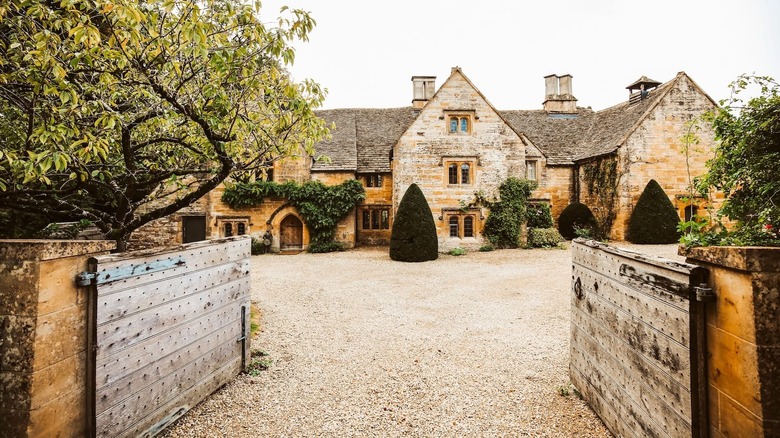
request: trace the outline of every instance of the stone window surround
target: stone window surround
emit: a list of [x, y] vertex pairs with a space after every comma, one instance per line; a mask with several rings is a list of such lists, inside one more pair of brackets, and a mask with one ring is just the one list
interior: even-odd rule
[[250, 217], [246, 216], [221, 216], [216, 218], [215, 222], [215, 226], [217, 230], [218, 237], [228, 237], [225, 231], [226, 225], [230, 225], [231, 232], [229, 236], [234, 236], [239, 235], [239, 224], [242, 224], [244, 228], [244, 235], [250, 234], [250, 227], [252, 224], [250, 221]]
[[[444, 156], [440, 163], [444, 168], [444, 184], [449, 187], [473, 186], [476, 185], [476, 167], [480, 165], [480, 161], [478, 156]], [[450, 166], [455, 165], [457, 169], [457, 183], [452, 183], [450, 180]], [[465, 183], [462, 182], [462, 165], [468, 165], [468, 177], [469, 181]]]
[[[359, 208], [358, 223], [361, 231], [379, 231], [391, 229], [391, 206], [383, 204], [381, 205], [362, 205]], [[378, 227], [373, 227], [373, 221], [375, 212], [378, 223]], [[386, 223], [382, 219], [382, 212], [386, 212]], [[368, 229], [365, 226], [365, 221], [368, 217], [369, 225]], [[365, 216], [367, 212], [369, 216]]]
[[[470, 208], [465, 210], [458, 208], [443, 208], [438, 219], [443, 222], [445, 230], [445, 237], [448, 239], [455, 239], [459, 240], [470, 239], [476, 239], [480, 232], [480, 227], [483, 220], [485, 219], [480, 208]], [[465, 236], [464, 220], [467, 216], [472, 218], [472, 236]], [[458, 237], [451, 236], [450, 221], [451, 218], [458, 218]]]
[[384, 182], [384, 176], [380, 173], [370, 173], [368, 174], [364, 174], [363, 177], [364, 187], [369, 188], [381, 188]]
[[[472, 134], [474, 121], [480, 119], [476, 115], [476, 111], [472, 109], [445, 109], [442, 116], [439, 117], [445, 121], [445, 130], [448, 135], [468, 135]], [[454, 131], [451, 128], [451, 124], [454, 118], [457, 120], [457, 125]], [[465, 119], [466, 123], [466, 131], [462, 130], [462, 124]]]
[[[534, 181], [540, 181], [540, 159], [537, 157], [528, 157], [526, 160], [526, 176], [525, 174], [526, 179]], [[530, 174], [529, 170], [533, 165], [533, 175]]]

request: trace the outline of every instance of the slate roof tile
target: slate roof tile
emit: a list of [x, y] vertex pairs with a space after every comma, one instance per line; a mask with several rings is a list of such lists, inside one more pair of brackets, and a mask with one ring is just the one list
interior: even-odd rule
[[[578, 108], [577, 114], [555, 114], [540, 110], [520, 110], [498, 111], [512, 129], [523, 134], [543, 152], [549, 165], [571, 165], [576, 161], [611, 153], [615, 151], [648, 111], [662, 98], [680, 76], [650, 91], [646, 98], [636, 103], [624, 102], [596, 113], [589, 108]], [[336, 128], [332, 130], [332, 138], [315, 144], [316, 154], [329, 156], [330, 162], [314, 161], [312, 171], [328, 171], [345, 170], [360, 173], [373, 173], [390, 172], [389, 156], [394, 145], [415, 119], [419, 111], [411, 107], [381, 109], [339, 109], [318, 111], [317, 115], [324, 118], [328, 124], [335, 122]]]

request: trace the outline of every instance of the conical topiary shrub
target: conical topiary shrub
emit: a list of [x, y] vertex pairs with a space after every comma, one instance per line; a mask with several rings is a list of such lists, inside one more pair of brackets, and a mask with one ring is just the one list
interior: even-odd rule
[[680, 234], [677, 228], [680, 219], [673, 205], [660, 185], [654, 180], [650, 180], [642, 193], [635, 206], [630, 219], [628, 231], [628, 240], [633, 243], [644, 244], [665, 244], [678, 242]]
[[585, 205], [579, 202], [575, 202], [567, 206], [561, 213], [558, 220], [558, 230], [563, 237], [570, 240], [578, 236], [574, 229], [587, 229], [592, 234], [596, 227], [596, 221], [594, 216], [590, 209]]
[[412, 184], [407, 190], [400, 203], [392, 227], [390, 247], [390, 256], [392, 260], [410, 262], [418, 262], [434, 260], [438, 257], [438, 239], [432, 213], [423, 193], [416, 184]]

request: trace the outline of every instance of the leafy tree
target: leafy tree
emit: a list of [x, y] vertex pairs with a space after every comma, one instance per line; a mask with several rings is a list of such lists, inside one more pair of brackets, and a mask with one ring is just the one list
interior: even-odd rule
[[0, 5], [0, 132], [4, 141], [0, 154], [0, 203], [12, 209], [43, 214], [54, 220], [90, 220], [123, 250], [131, 233], [144, 224], [170, 214], [194, 202], [236, 172], [251, 172], [282, 156], [311, 152], [311, 146], [328, 132], [313, 111], [324, 99], [324, 90], [311, 81], [293, 82], [284, 68], [294, 61], [293, 39], [306, 40], [316, 22], [305, 12], [283, 8], [277, 24], [272, 27], [261, 21], [259, 1], [253, 6], [239, 0], [144, 0], [73, 0], [66, 2], [11, 0]]
[[[704, 237], [699, 243], [750, 245], [780, 245], [780, 174], [777, 167], [780, 162], [780, 84], [770, 77], [743, 75], [731, 84], [732, 94], [730, 99], [723, 101], [713, 120], [713, 126], [718, 144], [714, 157], [709, 163], [709, 171], [699, 182], [699, 190], [706, 193], [709, 188], [721, 189], [726, 198], [717, 215], [727, 217], [736, 223], [732, 233], [716, 232]], [[758, 89], [760, 94], [744, 102], [740, 94], [747, 89]]]
[[630, 218], [628, 229], [628, 240], [634, 243], [643, 244], [665, 244], [677, 242], [680, 236], [677, 226], [680, 221], [679, 217], [671, 201], [661, 186], [652, 178], [648, 183], [637, 201]]
[[389, 252], [391, 259], [398, 261], [413, 262], [420, 262], [438, 259], [438, 238], [432, 212], [424, 195], [416, 184], [412, 184], [407, 190], [399, 204], [392, 228]]

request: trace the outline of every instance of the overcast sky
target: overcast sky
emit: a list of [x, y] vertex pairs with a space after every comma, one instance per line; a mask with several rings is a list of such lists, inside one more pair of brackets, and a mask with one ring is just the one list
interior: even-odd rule
[[545, 74], [573, 74], [573, 92], [580, 105], [600, 110], [627, 99], [626, 86], [643, 75], [664, 83], [683, 70], [716, 100], [728, 97], [727, 85], [741, 73], [756, 73], [780, 78], [780, 0], [652, 0], [640, 1], [600, 0], [499, 1], [429, 0], [362, 1], [354, 0], [264, 0], [262, 14], [270, 20], [277, 16], [281, 4], [310, 11], [318, 24], [307, 43], [296, 42], [296, 64], [290, 69], [295, 79], [312, 78], [329, 90], [324, 108], [371, 107], [400, 107], [412, 104], [412, 75], [437, 75], [437, 88], [447, 79], [451, 67], [458, 65], [497, 109], [542, 109]]

